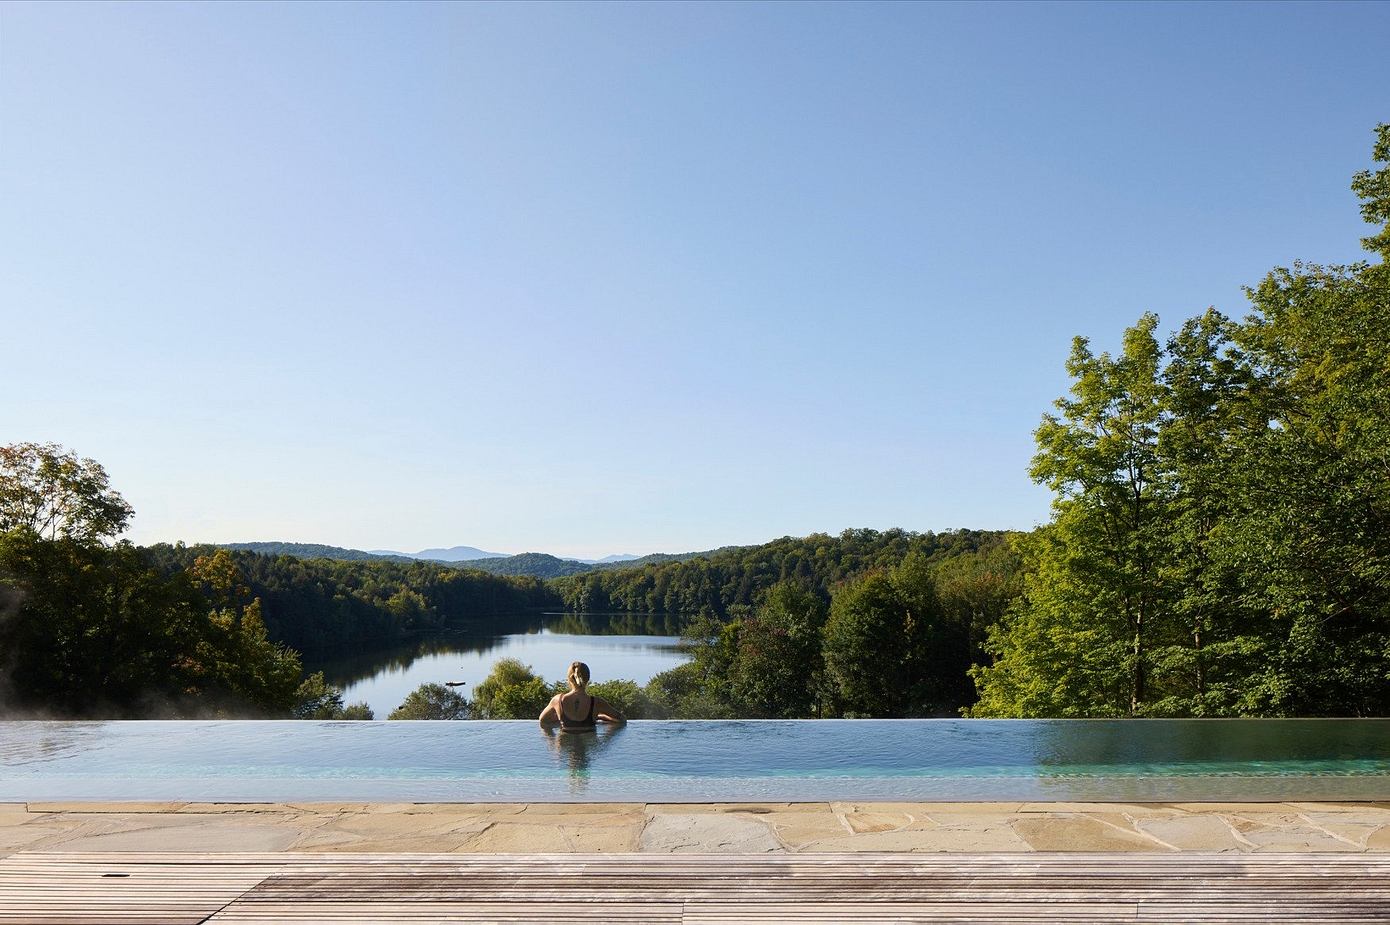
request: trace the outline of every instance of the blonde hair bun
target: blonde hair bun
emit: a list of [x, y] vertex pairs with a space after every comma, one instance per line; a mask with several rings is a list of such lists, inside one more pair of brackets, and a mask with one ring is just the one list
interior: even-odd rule
[[581, 691], [586, 686], [590, 678], [590, 671], [588, 666], [584, 662], [576, 661], [571, 664], [567, 673], [567, 681], [571, 687]]

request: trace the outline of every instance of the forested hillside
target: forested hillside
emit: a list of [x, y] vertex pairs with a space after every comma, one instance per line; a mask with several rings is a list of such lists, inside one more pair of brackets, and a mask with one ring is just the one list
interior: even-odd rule
[[458, 567], [475, 569], [493, 574], [528, 576], [543, 578], [558, 578], [598, 571], [614, 571], [707, 557], [724, 550], [717, 550], [712, 552], [694, 552], [678, 554], [652, 554], [632, 559], [625, 559], [607, 562], [587, 563], [571, 559], [565, 559], [542, 553], [527, 553], [501, 558], [461, 561], [453, 564]]
[[525, 576], [546, 579], [572, 575], [591, 570], [596, 566], [572, 560], [562, 559], [545, 553], [524, 553], [503, 558], [496, 558], [469, 560], [452, 563], [455, 567], [471, 569], [496, 575]]
[[[346, 561], [261, 555], [243, 550], [230, 553], [253, 595], [261, 601], [262, 615], [271, 638], [303, 653], [378, 643], [444, 627], [472, 617], [493, 616], [560, 604], [558, 596], [537, 578], [498, 576], [431, 562]], [[151, 562], [167, 573], [177, 572], [218, 547], [159, 544], [142, 550]]]
[[288, 555], [303, 559], [321, 558], [347, 561], [391, 561], [406, 562], [413, 561], [411, 557], [367, 552], [360, 550], [321, 544], [289, 542], [247, 542], [237, 543], [214, 544], [219, 547], [234, 551], [245, 551], [272, 556]]
[[687, 559], [588, 572], [554, 583], [569, 610], [603, 612], [611, 611], [729, 616], [732, 609], [755, 604], [775, 584], [789, 580], [826, 596], [834, 585], [873, 569], [893, 567], [914, 553], [931, 560], [977, 551], [1002, 539], [1003, 533], [965, 530], [936, 534], [894, 530], [852, 529], [835, 536], [816, 534], [802, 538], [785, 537], [759, 546], [729, 548]]

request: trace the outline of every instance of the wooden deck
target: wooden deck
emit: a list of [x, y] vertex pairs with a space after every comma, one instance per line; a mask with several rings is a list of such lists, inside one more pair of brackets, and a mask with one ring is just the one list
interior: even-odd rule
[[1318, 923], [1390, 923], [1390, 856], [1309, 854], [1078, 854], [598, 855], [424, 855], [24, 853], [0, 859], [0, 923], [84, 925], [91, 923], [283, 925], [369, 923], [670, 923], [674, 925], [725, 925], [729, 923], [1041, 923]]

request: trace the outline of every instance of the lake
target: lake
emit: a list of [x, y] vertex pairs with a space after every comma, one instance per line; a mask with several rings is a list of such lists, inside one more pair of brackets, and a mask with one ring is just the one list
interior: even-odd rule
[[657, 615], [531, 614], [473, 623], [457, 631], [384, 645], [380, 648], [329, 659], [306, 660], [306, 671], [323, 670], [328, 681], [344, 689], [344, 703], [367, 701], [378, 719], [385, 719], [422, 683], [466, 682], [458, 691], [471, 698], [473, 688], [487, 677], [496, 661], [509, 657], [521, 660], [549, 682], [563, 679], [572, 660], [584, 661], [590, 666], [594, 683], [625, 678], [643, 685], [657, 674], [684, 663], [688, 658], [678, 649], [679, 637], [674, 634], [679, 618]]

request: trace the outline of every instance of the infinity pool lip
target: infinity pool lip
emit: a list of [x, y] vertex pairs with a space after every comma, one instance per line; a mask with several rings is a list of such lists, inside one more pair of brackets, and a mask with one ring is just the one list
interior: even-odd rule
[[0, 802], [53, 800], [259, 802], [303, 801], [498, 802], [586, 802], [1065, 801], [1069, 802], [1378, 801], [1390, 799], [1390, 719], [1238, 720], [788, 720], [643, 721], [585, 736], [547, 735], [533, 721], [387, 722], [228, 721], [0, 722]]

